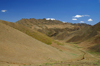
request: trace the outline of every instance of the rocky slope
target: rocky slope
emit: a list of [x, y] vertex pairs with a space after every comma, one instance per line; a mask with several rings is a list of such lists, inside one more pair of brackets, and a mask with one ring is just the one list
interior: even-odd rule
[[[64, 39], [64, 37], [62, 37], [62, 34], [65, 35], [66, 32], [66, 34], [71, 33], [78, 30], [85, 28], [83, 27], [91, 26], [86, 24], [81, 24], [77, 23], [77, 24], [68, 23], [64, 23], [60, 21], [56, 20], [52, 20], [40, 19], [36, 19], [32, 18], [34, 19], [22, 19], [16, 22], [16, 23], [32, 28], [30, 29], [35, 29], [40, 32], [47, 35], [47, 36], [56, 38], [57, 39]], [[59, 36], [59, 37], [58, 38], [58, 36]]]
[[[69, 46], [65, 47], [61, 45], [58, 45], [53, 41], [52, 45], [48, 45], [38, 40], [32, 36], [30, 34], [30, 37], [27, 33], [23, 32], [27, 30], [26, 29], [30, 31], [30, 30], [34, 32], [35, 32], [35, 30], [32, 30], [26, 27], [22, 26], [21, 25], [8, 22], [0, 20], [0, 63], [16, 64], [33, 64], [37, 63], [35, 64], [50, 62], [48, 63], [52, 62], [56, 62], [76, 60], [80, 60], [83, 56], [82, 57], [83, 53], [82, 52], [75, 48]], [[45, 38], [45, 36], [46, 35], [44, 35], [36, 31], [37, 34], [38, 33], [41, 35], [35, 34], [33, 32], [33, 35], [35, 35], [40, 38], [43, 39], [41, 38]], [[47, 40], [48, 40], [51, 38], [47, 37]], [[42, 35], [44, 36], [41, 36]], [[45, 41], [46, 39], [44, 40]]]
[[[54, 39], [66, 42], [72, 42], [78, 44], [82, 42], [89, 42], [91, 44], [90, 47], [90, 49], [92, 45], [92, 44], [96, 44], [97, 45], [96, 47], [98, 46], [99, 48], [99, 43], [100, 39], [99, 41], [100, 35], [100, 31], [99, 33], [100, 29], [100, 26], [99, 28], [100, 24], [100, 23], [97, 24], [93, 26], [85, 24], [77, 24], [79, 23], [75, 24], [69, 23], [64, 23], [60, 21], [56, 20], [52, 20], [40, 19], [23, 19], [18, 21], [15, 23], [21, 24], [25, 26], [32, 28], [30, 29], [35, 29], [40, 32], [47, 35], [48, 36], [53, 38]], [[97, 49], [98, 52], [98, 49], [97, 48], [95, 48], [96, 49]], [[95, 46], [93, 48], [92, 46], [93, 50]]]
[[55, 61], [61, 61], [65, 59], [68, 60], [68, 55], [67, 55], [61, 51], [59, 51], [59, 50], [55, 48], [45, 44], [33, 38], [22, 32], [11, 27], [0, 22], [0, 62], [16, 63], [26, 64], [35, 63], [44, 63], [48, 61], [48, 62]]

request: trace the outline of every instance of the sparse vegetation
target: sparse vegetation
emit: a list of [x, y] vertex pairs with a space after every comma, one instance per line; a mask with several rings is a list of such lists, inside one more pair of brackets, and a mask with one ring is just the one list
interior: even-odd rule
[[43, 34], [38, 32], [39, 31], [33, 30], [31, 29], [22, 25], [17, 24], [13, 23], [9, 23], [9, 22], [4, 21], [1, 23], [3, 23], [10, 26], [23, 32], [24, 33], [25, 33], [30, 36], [40, 41], [49, 45], [52, 44], [53, 39], [50, 38]]
[[70, 64], [67, 65], [70, 66]]
[[93, 51], [89, 51], [89, 53], [93, 54], [97, 54], [100, 55], [100, 52]]
[[[12, 46], [16, 45], [15, 49], [16, 49], [17, 45], [18, 44], [23, 45], [21, 46], [20, 46], [24, 51], [21, 50], [22, 52], [18, 54], [24, 53], [25, 51], [26, 55], [25, 53], [25, 57], [29, 51], [29, 54], [35, 54], [37, 55], [36, 57], [39, 59], [35, 59], [38, 60], [44, 59], [41, 61], [45, 60], [49, 62], [43, 64], [45, 66], [50, 66], [57, 65], [57, 64], [61, 66], [65, 66], [63, 65], [70, 66], [79, 66], [88, 65], [92, 65], [97, 66], [95, 65], [100, 65], [100, 61], [99, 59], [96, 63], [95, 61], [90, 63], [81, 61], [83, 59], [79, 60], [79, 59], [75, 62], [69, 62], [69, 61], [65, 63], [65, 61], [61, 61], [62, 58], [63, 60], [68, 58], [70, 59], [69, 57], [75, 56], [75, 57], [79, 55], [77, 54], [73, 51], [73, 49], [67, 48], [63, 48], [64, 44], [63, 44], [59, 42], [54, 40], [54, 39], [61, 40], [64, 40], [64, 42], [69, 42], [74, 43], [70, 45], [74, 45], [76, 47], [75, 49], [82, 49], [85, 47], [79, 47], [78, 44], [80, 44], [80, 43], [85, 41], [88, 42], [86, 41], [96, 44], [88, 49], [91, 49], [90, 53], [93, 54], [100, 55], [100, 43], [99, 45], [100, 37], [100, 33], [96, 33], [98, 32], [97, 31], [99, 32], [100, 27], [99, 26], [95, 25], [96, 26], [92, 27], [88, 25], [83, 25], [77, 24], [79, 25], [73, 24], [75, 25], [71, 24], [70, 23], [71, 27], [70, 28], [66, 27], [67, 28], [63, 27], [63, 28], [58, 27], [60, 28], [52, 28], [52, 30], [50, 26], [53, 25], [53, 27], [56, 25], [56, 26], [62, 24], [62, 22], [58, 21], [49, 21], [51, 20], [46, 21], [45, 19], [23, 19], [21, 20], [16, 23], [6, 22], [7, 21], [2, 21], [3, 24], [10, 26], [10, 27], [20, 31], [32, 37], [35, 39], [39, 40], [37, 42], [41, 41], [41, 44], [43, 45], [47, 44], [48, 48], [44, 47], [41, 49], [40, 49], [42, 46], [36, 45], [38, 46], [32, 45], [35, 43], [33, 42], [31, 46], [30, 43], [32, 42], [28, 42], [28, 44], [22, 43], [17, 43], [13, 45]], [[59, 59], [60, 57], [59, 64], [58, 62], [54, 63], [49, 63], [51, 62], [55, 59], [52, 59], [54, 58], [57, 56], [56, 53], [60, 54], [58, 55], [60, 56], [56, 58]], [[54, 43], [57, 44], [58, 48], [56, 49], [55, 48], [57, 47], [53, 47], [49, 48], [50, 47], [49, 45]], [[52, 53], [54, 53], [54, 55], [50, 55], [47, 59], [47, 57], [45, 57], [46, 53], [48, 55], [49, 50]], [[42, 55], [42, 49], [45, 49], [43, 52], [44, 55], [41, 58], [40, 55], [41, 53]], [[33, 57], [31, 58], [35, 57], [32, 55], [26, 57], [29, 57], [31, 60], [30, 56]], [[35, 50], [40, 50], [37, 52], [32, 52]], [[6, 50], [12, 49], [10, 50], [14, 49], [11, 47], [8, 49]], [[38, 47], [38, 49], [33, 49], [33, 48], [37, 47]], [[83, 56], [83, 52], [81, 55], [78, 56]], [[29, 66], [24, 64], [23, 66]], [[19, 39], [15, 38], [17, 39], [15, 42], [17, 41], [18, 42], [17, 40], [19, 40]], [[43, 65], [41, 64], [38, 66], [42, 66]], [[50, 37], [55, 38], [53, 39], [50, 38]], [[91, 42], [91, 38], [93, 38], [92, 40]], [[42, 42], [44, 43], [46, 44], [42, 44]], [[9, 47], [7, 44], [7, 48]], [[19, 46], [18, 47], [19, 49], [18, 50], [20, 50]], [[26, 48], [28, 48], [28, 49], [26, 51]], [[50, 57], [54, 57], [51, 59], [52, 58], [49, 58]], [[75, 27], [72, 28], [72, 26], [73, 26]], [[97, 26], [96, 28], [93, 27]], [[48, 52], [45, 51], [46, 49]], [[9, 29], [6, 30], [9, 31]], [[42, 32], [42, 29], [44, 31]], [[24, 48], [22, 47], [25, 47], [25, 50]], [[59, 49], [60, 46], [61, 49]], [[31, 49], [30, 51], [29, 49], [31, 48]], [[53, 51], [57, 50], [56, 51], [56, 52]], [[14, 52], [10, 51], [11, 52], [13, 53]], [[62, 52], [61, 52], [59, 51], [64, 51]], [[12, 66], [10, 65], [9, 65], [7, 66]], [[43, 33], [44, 33], [45, 34], [41, 34]], [[16, 51], [17, 51], [17, 50], [13, 50]], [[72, 51], [74, 52], [69, 52]], [[37, 57], [37, 56], [40, 56], [38, 57], [40, 58]], [[32, 59], [32, 60], [33, 61], [34, 59]], [[11, 42], [10, 40], [9, 42]], [[36, 42], [35, 44], [37, 44]], [[55, 50], [53, 50], [54, 48]], [[80, 50], [76, 50], [78, 51]], [[63, 52], [65, 51], [67, 52]], [[24, 56], [23, 54], [22, 56]], [[86, 60], [85, 58], [84, 60]], [[32, 66], [31, 64], [30, 66]], [[41, 30], [38, 30], [39, 29]], [[29, 48], [28, 47], [31, 47]], [[70, 53], [67, 53], [68, 52]], [[70, 55], [72, 56], [69, 56]]]
[[83, 48], [81, 47], [80, 47], [76, 44], [72, 44], [77, 48]]
[[58, 45], [63, 45], [63, 44], [57, 41], [54, 41], [54, 43], [56, 43]]
[[100, 60], [98, 60], [98, 63], [100, 63]]

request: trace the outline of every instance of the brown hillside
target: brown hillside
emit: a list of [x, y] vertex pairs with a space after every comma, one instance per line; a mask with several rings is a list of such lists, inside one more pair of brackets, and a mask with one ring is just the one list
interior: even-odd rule
[[[86, 27], [82, 29], [74, 32], [73, 31], [72, 35], [75, 35], [66, 42], [74, 42], [79, 43], [77, 42], [82, 42], [93, 37], [97, 35], [97, 32], [91, 27]], [[70, 37], [70, 36], [69, 35], [69, 37]]]
[[99, 31], [100, 31], [100, 22], [96, 24], [92, 27], [96, 30]]
[[[46, 25], [51, 25], [58, 24], [62, 24], [62, 22], [57, 20], [52, 20], [40, 19], [36, 19], [32, 18], [30, 19], [22, 19], [16, 22], [17, 23], [31, 28], [38, 29], [46, 28], [45, 24]], [[35, 27], [34, 28], [34, 26], [35, 26]]]
[[[52, 47], [41, 42], [27, 35], [26, 34], [19, 31], [13, 28], [1, 23], [0, 21], [0, 61], [4, 62], [15, 63], [23, 63], [27, 64], [32, 63], [40, 63], [44, 62], [57, 61], [67, 60], [69, 59], [69, 55], [67, 55], [61, 51], [58, 50], [53, 47]], [[49, 59], [51, 60], [48, 60]]]
[[97, 32], [97, 34], [93, 39], [91, 44], [96, 44], [93, 46], [88, 48], [91, 50], [96, 52], [100, 52], [100, 22], [93, 26], [93, 27]]
[[[92, 51], [90, 52], [97, 53], [95, 52], [100, 52], [100, 22], [95, 25], [91, 27], [93, 28], [91, 29], [90, 28], [87, 32], [91, 30], [92, 30], [93, 31], [88, 34], [92, 37], [90, 38], [89, 39], [84, 41], [85, 42], [80, 43], [80, 45], [82, 45], [85, 49], [89, 48], [88, 49]], [[91, 36], [92, 33], [93, 35], [93, 32], [96, 32], [94, 36]], [[86, 28], [86, 30], [87, 30], [87, 29]], [[87, 37], [88, 37], [88, 36], [87, 35]], [[88, 46], [87, 47], [87, 45], [88, 45]]]
[[29, 28], [22, 25], [10, 22], [5, 21], [1, 21], [2, 23], [12, 27], [21, 31], [24, 33], [25, 33], [30, 36], [42, 42], [47, 44], [51, 44], [53, 40], [45, 35], [35, 30]]
[[[43, 19], [23, 19], [18, 21], [15, 23], [21, 24], [25, 26], [29, 27], [33, 29], [35, 29], [42, 33], [48, 35], [46, 36], [52, 37], [57, 40], [61, 40], [65, 42], [68, 42], [79, 43], [89, 40], [93, 39], [92, 40], [91, 45], [92, 46], [92, 44], [97, 44], [98, 48], [100, 47], [98, 46], [100, 42], [98, 41], [100, 41], [99, 36], [100, 38], [99, 34], [100, 35], [99, 33], [100, 29], [99, 31], [100, 22], [93, 26], [92, 26], [85, 24], [78, 24], [80, 23], [75, 24], [67, 23], [63, 23], [59, 21], [53, 20], [55, 21]], [[90, 47], [91, 48], [96, 51], [97, 47], [95, 50], [94, 47]]]
[[[61, 35], [62, 33], [67, 33], [81, 29], [87, 26], [91, 26], [86, 24], [81, 24], [77, 23], [77, 24], [68, 23], [64, 23], [60, 21], [56, 20], [51, 20], [41, 19], [37, 19], [31, 18], [33, 19], [22, 19], [16, 22], [17, 23], [23, 25], [27, 27], [30, 27], [31, 29], [35, 29], [40, 32], [47, 35], [47, 36], [51, 37], [55, 37]], [[63, 38], [59, 38], [57, 39], [61, 39]], [[64, 34], [64, 35], [65, 35], [66, 34]]]
[[[41, 33], [46, 34], [47, 36], [50, 36], [54, 34], [55, 31], [53, 30], [53, 31], [51, 29], [56, 29], [57, 28], [57, 29], [72, 28], [73, 29], [73, 25], [70, 24], [70, 23], [63, 23], [64, 22], [58, 21], [58, 20], [34, 19], [33, 17], [32, 19], [22, 19], [16, 22], [17, 24], [20, 24], [22, 25], [31, 28], [31, 29], [36, 29], [37, 31], [41, 32]], [[50, 29], [50, 30], [49, 29]], [[50, 34], [51, 33], [51, 34]]]

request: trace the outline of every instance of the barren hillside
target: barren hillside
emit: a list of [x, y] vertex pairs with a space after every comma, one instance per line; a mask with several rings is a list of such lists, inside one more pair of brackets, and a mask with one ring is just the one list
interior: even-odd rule
[[[39, 41], [24, 33], [5, 24], [1, 22], [0, 23], [0, 62], [13, 63], [26, 64], [41, 63], [52, 62], [59, 61], [63, 61], [75, 59], [78, 60], [76, 59], [81, 59], [82, 57], [82, 53], [78, 50], [77, 49], [65, 48], [66, 50], [61, 49], [65, 47], [60, 46], [56, 45], [59, 47], [53, 46], [53, 47], [49, 45], [47, 45]], [[73, 53], [76, 52], [75, 54], [77, 55], [75, 56], [71, 53]]]
[[18, 24], [19, 24], [23, 25], [32, 29], [35, 29], [40, 32], [44, 34], [45, 34], [50, 37], [54, 37], [56, 39], [63, 39], [65, 38], [60, 36], [62, 36], [62, 33], [66, 38], [65, 34], [66, 34], [79, 30], [84, 28], [85, 27], [91, 26], [86, 24], [81, 24], [77, 23], [77, 24], [68, 23], [64, 23], [60, 21], [56, 20], [51, 20], [41, 19], [37, 19], [31, 18], [33, 19], [22, 19], [16, 22]]
[[[0, 64], [5, 66], [9, 64], [11, 65], [13, 64], [17, 65], [24, 64], [35, 64], [56, 62], [61, 62], [62, 65], [62, 62], [75, 61], [77, 61], [85, 59], [85, 60], [90, 59], [95, 59], [90, 55], [83, 51], [79, 50], [80, 47], [85, 48], [86, 45], [86, 49], [88, 48], [94, 51], [94, 50], [99, 52], [99, 44], [93, 45], [91, 43], [95, 42], [99, 43], [99, 41], [97, 37], [100, 35], [99, 32], [100, 31], [96, 32], [93, 27], [89, 26], [86, 25], [86, 26], [79, 24], [81, 25], [81, 29], [78, 24], [75, 29], [75, 26], [74, 29], [70, 28], [61, 28], [59, 27], [55, 29], [56, 28], [51, 28], [49, 24], [49, 31], [53, 31], [59, 34], [55, 35], [57, 36], [53, 35], [52, 34], [52, 38], [56, 39], [60, 39], [57, 41], [55, 41], [49, 37], [45, 36], [47, 35], [42, 34], [34, 29], [29, 28], [22, 25], [5, 21], [0, 20]], [[83, 42], [83, 43], [78, 45], [82, 45], [79, 47], [76, 45], [74, 46], [75, 43], [79, 43], [77, 42]], [[72, 44], [63, 43], [62, 41], [73, 42]], [[60, 41], [64, 44], [62, 45], [58, 45]], [[86, 44], [89, 42], [91, 44]], [[84, 62], [80, 62], [78, 64], [82, 63]], [[47, 45], [47, 44], [51, 44], [52, 45]], [[95, 39], [92, 38], [95, 37]], [[65, 23], [64, 25], [66, 26]], [[57, 24], [56, 27], [58, 26]], [[91, 41], [92, 40], [94, 41]], [[8, 64], [5, 64], [6, 63]]]
[[1, 23], [0, 24], [0, 61], [4, 62], [17, 63], [35, 63], [46, 62], [48, 58], [49, 59], [52, 59], [52, 61], [58, 60], [60, 60], [58, 61], [63, 60], [63, 58], [64, 58], [68, 59], [67, 55], [56, 49], [55, 48], [45, 44], [25, 34], [15, 29]]
[[[35, 29], [40, 32], [47, 35], [48, 36], [53, 38], [54, 39], [66, 42], [71, 42], [77, 44], [84, 44], [84, 41], [86, 45], [87, 43], [91, 44], [86, 48], [90, 48], [88, 49], [95, 51], [99, 51], [99, 42], [100, 34], [99, 25], [100, 23], [97, 23], [97, 24], [93, 26], [86, 24], [78, 24], [80, 23], [75, 24], [69, 23], [65, 23], [55, 20], [51, 21], [53, 20], [39, 19], [23, 19], [16, 22], [17, 23], [23, 25], [27, 27], [30, 27], [31, 29]], [[92, 45], [95, 44], [97, 45]]]

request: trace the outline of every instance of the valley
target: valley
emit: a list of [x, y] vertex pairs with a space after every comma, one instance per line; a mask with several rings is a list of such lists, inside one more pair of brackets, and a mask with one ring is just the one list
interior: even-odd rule
[[93, 26], [87, 24], [79, 23], [75, 24], [69, 23], [64, 23], [58, 20], [51, 20], [41, 19], [37, 19], [31, 18], [33, 19], [22, 19], [14, 23], [6, 21], [0, 20], [0, 66], [100, 66], [100, 29], [99, 31], [100, 25], [99, 27], [100, 22], [97, 24]]

